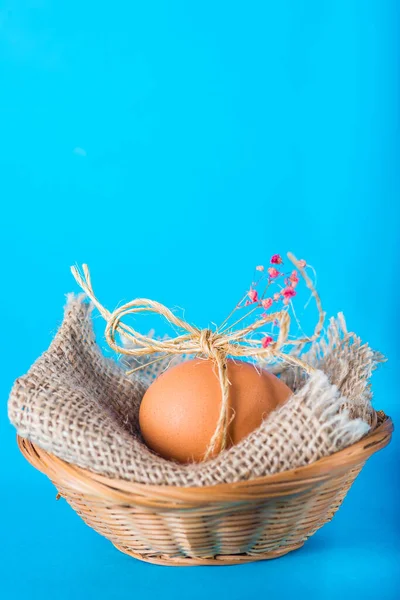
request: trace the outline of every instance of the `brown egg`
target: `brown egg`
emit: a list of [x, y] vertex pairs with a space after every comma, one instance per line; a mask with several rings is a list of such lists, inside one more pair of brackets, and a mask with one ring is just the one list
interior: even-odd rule
[[[162, 457], [183, 463], [203, 461], [204, 457], [217, 424], [221, 403], [221, 391], [215, 365], [211, 360], [196, 359], [184, 362], [167, 370], [152, 383], [144, 395], [140, 408], [139, 417], [140, 428], [146, 444]], [[228, 377], [230, 382], [229, 405], [234, 412], [234, 417], [229, 427], [228, 436], [228, 447], [237, 443], [257, 428], [269, 414], [288, 399], [292, 392], [283, 382], [271, 373], [244, 362], [228, 360]], [[213, 455], [218, 453], [218, 447]]]

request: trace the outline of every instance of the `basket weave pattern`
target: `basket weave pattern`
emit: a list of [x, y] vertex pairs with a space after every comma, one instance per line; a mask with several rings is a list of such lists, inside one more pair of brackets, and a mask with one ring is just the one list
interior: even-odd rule
[[301, 468], [247, 481], [206, 487], [153, 486], [112, 479], [74, 466], [46, 452], [24, 438], [17, 438], [20, 449], [29, 462], [51, 479], [60, 493], [88, 525], [107, 538], [121, 551], [143, 560], [161, 564], [189, 565], [232, 564], [277, 557], [298, 548], [325, 523], [331, 519], [341, 504], [348, 490], [368, 457], [389, 443], [393, 427], [391, 419], [380, 412], [377, 416], [377, 426], [366, 437], [341, 451]]

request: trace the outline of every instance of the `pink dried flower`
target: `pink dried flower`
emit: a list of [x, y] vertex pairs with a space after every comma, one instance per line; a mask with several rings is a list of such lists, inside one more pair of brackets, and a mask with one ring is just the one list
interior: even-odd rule
[[295, 296], [296, 295], [296, 291], [294, 290], [292, 286], [287, 286], [289, 287], [284, 288], [282, 292], [282, 294], [284, 297], [285, 298], [291, 298]]
[[251, 303], [251, 301], [250, 300], [246, 300], [245, 305], [245, 306], [249, 306]]
[[279, 301], [280, 299], [280, 292], [279, 294], [278, 292], [274, 294], [273, 297], [274, 301]]
[[273, 303], [273, 299], [271, 298], [266, 298], [261, 301], [261, 305], [262, 305], [264, 309], [268, 310], [272, 305]]
[[261, 341], [263, 349], [264, 348], [266, 348], [273, 342], [273, 338], [270, 336], [265, 336]]
[[303, 268], [304, 269], [307, 265], [306, 261], [303, 259], [299, 260], [298, 263], [299, 267]]
[[296, 296], [296, 292], [292, 286], [288, 286], [282, 291], [282, 295], [284, 298], [284, 304], [286, 304], [287, 305], [292, 297]]
[[291, 274], [288, 279], [289, 283], [292, 287], [296, 287], [299, 282], [299, 279], [298, 274], [296, 270], [293, 270]]
[[260, 266], [256, 266], [256, 270], [262, 272], [264, 271], [264, 266], [262, 265], [258, 265]]
[[247, 295], [250, 299], [251, 302], [254, 303], [258, 301], [258, 294], [257, 290], [251, 289], [250, 289]]
[[272, 256], [270, 261], [272, 265], [273, 264], [283, 264], [283, 261], [280, 255], [278, 254], [276, 254]]
[[279, 276], [280, 274], [280, 273], [277, 269], [273, 267], [269, 267], [268, 269], [268, 273], [270, 278], [275, 278]]

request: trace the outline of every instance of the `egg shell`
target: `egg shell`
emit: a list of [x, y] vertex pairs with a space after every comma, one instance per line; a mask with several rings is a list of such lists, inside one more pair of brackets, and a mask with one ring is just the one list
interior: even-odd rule
[[[207, 359], [194, 359], [182, 363], [167, 370], [152, 383], [144, 395], [139, 412], [139, 424], [144, 440], [148, 446], [162, 457], [182, 463], [199, 462], [203, 460], [217, 425], [221, 404], [221, 390], [214, 361]], [[229, 395], [229, 414], [234, 416], [228, 429], [228, 447], [237, 443], [256, 429], [269, 414], [288, 399], [292, 392], [280, 379], [267, 371], [241, 361], [228, 360], [227, 365], [228, 378], [230, 382]], [[221, 451], [218, 446], [213, 455]]]

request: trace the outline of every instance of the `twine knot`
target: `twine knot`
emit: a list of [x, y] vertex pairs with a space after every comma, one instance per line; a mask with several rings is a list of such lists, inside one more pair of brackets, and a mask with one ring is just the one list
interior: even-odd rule
[[223, 337], [219, 335], [208, 328], [200, 330], [200, 332], [198, 341], [200, 352], [209, 358], [214, 358], [217, 352], [221, 352], [223, 345], [217, 343], [223, 341]]
[[[314, 369], [293, 354], [281, 352], [284, 345], [298, 346], [316, 340], [322, 331], [324, 316], [319, 297], [301, 263], [292, 255], [288, 253], [289, 259], [300, 272], [315, 299], [320, 315], [312, 337], [298, 339], [288, 339], [290, 323], [289, 313], [284, 310], [266, 315], [247, 326], [236, 330], [226, 325], [213, 331], [208, 328], [200, 329], [178, 317], [169, 309], [156, 301], [140, 298], [127, 303], [110, 312], [100, 304], [93, 292], [89, 270], [86, 264], [82, 266], [83, 275], [74, 267], [70, 267], [74, 278], [100, 312], [106, 322], [105, 335], [107, 342], [112, 349], [118, 353], [137, 357], [156, 354], [156, 359], [127, 372], [129, 374], [169, 355], [204, 355], [215, 363], [221, 391], [221, 408], [216, 428], [206, 453], [205, 459], [227, 447], [228, 429], [231, 419], [229, 415], [229, 383], [227, 369], [228, 356], [243, 358], [251, 357], [257, 360], [282, 360], [300, 366], [309, 373]], [[123, 318], [130, 314], [139, 314], [145, 312], [155, 313], [162, 316], [171, 324], [180, 329], [183, 333], [174, 338], [156, 339], [142, 334], [123, 322]], [[279, 333], [276, 340], [265, 349], [260, 339], [255, 339], [252, 334], [269, 322], [278, 322]], [[116, 342], [116, 333], [131, 340], [134, 344], [129, 348]]]

